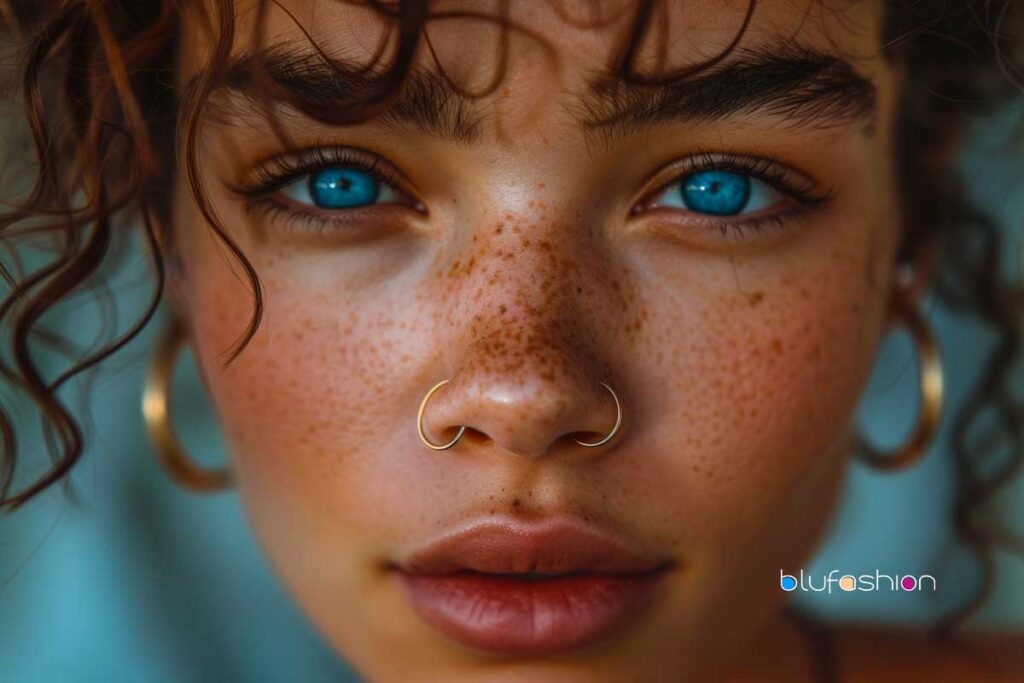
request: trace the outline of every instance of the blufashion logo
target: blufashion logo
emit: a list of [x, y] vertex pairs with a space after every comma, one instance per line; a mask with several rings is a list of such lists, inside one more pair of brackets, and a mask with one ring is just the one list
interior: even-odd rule
[[846, 592], [861, 591], [867, 592], [884, 590], [909, 592], [926, 590], [935, 591], [937, 587], [935, 578], [930, 575], [893, 575], [884, 574], [876, 570], [874, 574], [863, 574], [856, 576], [849, 574], [839, 575], [838, 570], [832, 570], [826, 575], [821, 577], [820, 585], [816, 585], [814, 578], [800, 570], [799, 577], [786, 574], [780, 568], [780, 585], [783, 590], [789, 592], [797, 590], [831, 593], [833, 585]]

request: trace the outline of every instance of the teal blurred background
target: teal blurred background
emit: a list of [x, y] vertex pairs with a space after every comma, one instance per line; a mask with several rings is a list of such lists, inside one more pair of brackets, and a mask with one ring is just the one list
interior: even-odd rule
[[[81, 394], [91, 416], [89, 449], [73, 475], [74, 501], [57, 488], [0, 522], [0, 681], [30, 682], [331, 681], [356, 680], [306, 623], [270, 573], [233, 492], [206, 497], [184, 493], [169, 482], [154, 462], [142, 425], [140, 401], [144, 370], [153, 345], [153, 327], [98, 372]], [[930, 455], [909, 471], [884, 475], [855, 464], [828, 538], [805, 570], [819, 576], [833, 569], [851, 573], [930, 574], [938, 577], [938, 592], [794, 594], [802, 605], [827, 620], [865, 620], [923, 626], [951, 607], [977, 577], [968, 553], [956, 546], [948, 525], [954, 469], [948, 449], [948, 419]], [[980, 203], [1002, 218], [1008, 232], [1006, 274], [1021, 277], [1020, 217], [1024, 217], [1024, 185], [1020, 152], [1008, 149], [1006, 118], [979, 121], [976, 141], [962, 159], [968, 187]], [[914, 419], [917, 372], [911, 347], [903, 334], [888, 335], [858, 413], [863, 428], [881, 443], [896, 443]], [[969, 319], [957, 317], [930, 302], [926, 310], [944, 355], [949, 409], [954, 411], [980, 368], [979, 354], [992, 340]], [[188, 354], [181, 361], [175, 391], [176, 422], [190, 452], [206, 454], [211, 464], [223, 459], [224, 447]], [[971, 626], [1024, 631], [1024, 560], [1008, 554], [1001, 556], [996, 591]], [[142, 307], [150, 285], [145, 257], [130, 248], [112, 286], [124, 320]], [[1021, 477], [998, 498], [991, 512], [1024, 529], [1024, 485]], [[97, 309], [83, 305], [69, 309], [61, 323], [86, 335], [97, 326]], [[24, 446], [39, 452], [39, 439]]]

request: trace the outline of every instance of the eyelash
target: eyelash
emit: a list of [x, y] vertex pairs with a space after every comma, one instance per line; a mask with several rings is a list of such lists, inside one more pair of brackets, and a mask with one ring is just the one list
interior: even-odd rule
[[632, 213], [636, 214], [644, 210], [645, 205], [690, 175], [711, 170], [731, 171], [748, 175], [767, 184], [774, 190], [796, 202], [797, 206], [785, 212], [750, 218], [730, 219], [692, 212], [698, 216], [709, 221], [724, 237], [733, 232], [741, 238], [746, 231], [757, 233], [773, 228], [784, 228], [787, 220], [799, 217], [805, 211], [828, 203], [835, 197], [835, 188], [830, 186], [824, 191], [815, 191], [815, 185], [808, 179], [799, 176], [771, 158], [750, 156], [732, 149], [717, 151], [701, 148], [682, 161], [684, 168], [673, 174], [670, 180], [659, 185], [656, 190], [647, 194], [633, 209]]
[[[358, 169], [394, 187], [400, 195], [412, 197], [406, 189], [407, 183], [378, 156], [371, 153], [351, 149], [324, 147], [320, 146], [298, 150], [290, 156], [275, 157], [257, 167], [252, 180], [243, 185], [231, 186], [230, 190], [247, 201], [252, 209], [265, 213], [269, 216], [287, 221], [300, 220], [307, 222], [308, 226], [321, 230], [342, 219], [340, 214], [374, 210], [372, 206], [347, 210], [346, 212], [318, 212], [299, 208], [294, 204], [275, 199], [274, 195], [281, 190], [308, 175], [333, 166], [344, 166]], [[407, 205], [418, 209], [422, 209], [417, 201], [410, 199]]]

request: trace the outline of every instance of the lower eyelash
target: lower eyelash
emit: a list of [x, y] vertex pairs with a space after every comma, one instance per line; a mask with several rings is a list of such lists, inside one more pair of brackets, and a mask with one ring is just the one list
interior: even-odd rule
[[709, 230], [718, 231], [723, 238], [733, 238], [742, 239], [747, 232], [760, 233], [775, 230], [783, 230], [804, 219], [812, 212], [825, 202], [816, 202], [808, 204], [798, 204], [793, 208], [783, 213], [779, 213], [742, 220], [715, 220], [708, 228]]
[[736, 221], [725, 223], [724, 222], [717, 226], [724, 237], [730, 232], [738, 233], [738, 237], [742, 237], [745, 231], [750, 231], [758, 233], [768, 229], [780, 229], [785, 227], [785, 223], [784, 216], [776, 214], [770, 216], [760, 217], [744, 221]]
[[286, 227], [294, 227], [294, 221], [300, 221], [305, 224], [301, 226], [303, 230], [313, 230], [317, 232], [322, 232], [330, 228], [330, 224], [336, 220], [327, 216], [315, 214], [311, 212], [299, 212], [284, 206], [270, 197], [264, 196], [254, 198], [246, 203], [247, 210], [265, 216], [270, 220], [278, 220]]

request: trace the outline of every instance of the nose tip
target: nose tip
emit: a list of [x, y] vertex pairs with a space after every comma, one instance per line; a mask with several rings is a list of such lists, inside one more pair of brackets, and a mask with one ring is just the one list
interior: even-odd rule
[[441, 382], [438, 389], [422, 407], [421, 424], [428, 440], [437, 444], [459, 441], [456, 437], [462, 432], [470, 431], [507, 452], [529, 458], [537, 458], [551, 452], [558, 443], [586, 451], [585, 445], [606, 446], [617, 437], [622, 424], [621, 404], [606, 382], [592, 381], [577, 385], [541, 380], [535, 378], [497, 381], [484, 384], [469, 378], [461, 380], [457, 377], [451, 381]]

